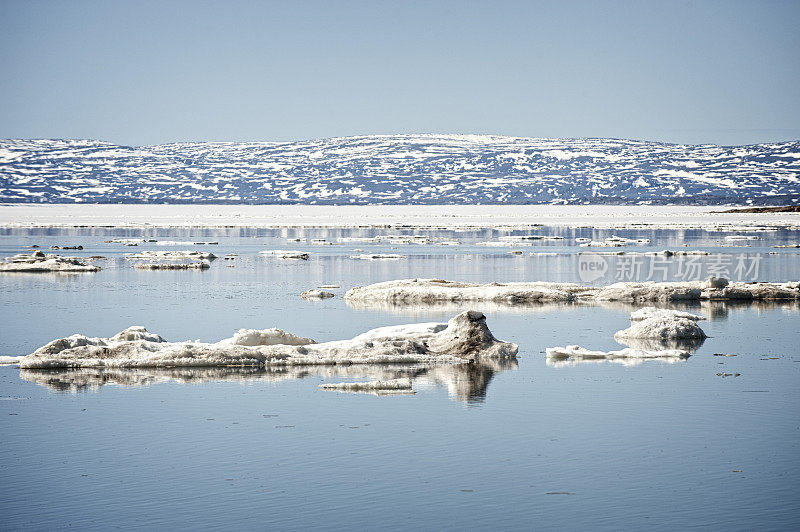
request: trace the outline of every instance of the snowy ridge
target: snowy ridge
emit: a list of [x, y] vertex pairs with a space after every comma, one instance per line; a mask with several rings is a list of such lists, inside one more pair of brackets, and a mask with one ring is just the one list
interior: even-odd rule
[[86, 140], [0, 140], [0, 203], [231, 203], [382, 204], [613, 203], [644, 204], [797, 203], [800, 199], [800, 145], [799, 141], [734, 147], [681, 145], [652, 142], [606, 139], [547, 139], [470, 135], [395, 135], [336, 138], [310, 141], [239, 143], [204, 142], [131, 147]]

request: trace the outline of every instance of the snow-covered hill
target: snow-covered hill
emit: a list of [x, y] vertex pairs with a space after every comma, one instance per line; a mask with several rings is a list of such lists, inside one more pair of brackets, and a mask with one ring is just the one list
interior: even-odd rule
[[546, 139], [468, 135], [393, 135], [353, 137], [294, 142], [222, 143], [188, 143], [133, 147], [83, 140], [0, 140], [0, 202], [71, 203], [75, 202], [130, 203], [250, 203], [365, 204], [626, 203], [756, 203], [800, 203], [800, 141], [735, 147], [681, 145], [612, 139]]

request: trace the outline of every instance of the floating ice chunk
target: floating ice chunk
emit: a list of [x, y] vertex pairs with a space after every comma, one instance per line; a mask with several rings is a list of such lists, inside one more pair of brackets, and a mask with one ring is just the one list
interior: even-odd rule
[[602, 241], [591, 241], [587, 239], [582, 239], [583, 243], [579, 245], [582, 247], [620, 247], [635, 244], [650, 244], [650, 239], [632, 239], [616, 236], [611, 236]]
[[361, 254], [359, 255], [351, 255], [350, 258], [360, 260], [393, 260], [404, 259], [408, 257], [404, 255], [394, 254]]
[[530, 242], [516, 241], [488, 241], [484, 242], [479, 242], [474, 245], [480, 246], [489, 247], [514, 247], [523, 246], [530, 247], [534, 245]]
[[217, 241], [157, 241], [155, 245], [162, 246], [168, 246], [191, 245], [217, 245], [220, 243]]
[[591, 240], [590, 238], [582, 237], [578, 237], [574, 240], [578, 243], [587, 243], [591, 242]]
[[585, 296], [591, 296], [595, 289], [583, 287], [579, 285], [570, 283], [537, 282], [531, 283], [505, 283], [473, 284], [434, 279], [408, 279], [378, 283], [364, 287], [354, 287], [345, 294], [345, 300], [353, 302], [389, 302], [397, 304], [430, 304], [453, 301], [491, 301], [511, 304], [529, 302], [556, 301], [572, 301]]
[[169, 250], [165, 251], [157, 250], [150, 250], [136, 253], [131, 253], [125, 254], [126, 258], [130, 260], [172, 261], [173, 260], [213, 260], [218, 257], [211, 252], [207, 252], [188, 250]]
[[723, 238], [727, 241], [731, 241], [752, 240], [758, 240], [759, 237], [754, 235], [729, 235], [731, 236], [726, 236]]
[[688, 351], [672, 349], [658, 350], [647, 350], [628, 348], [615, 351], [594, 351], [575, 345], [570, 346], [546, 348], [547, 365], [559, 366], [575, 365], [579, 363], [605, 361], [620, 363], [626, 365], [636, 365], [648, 360], [658, 360], [669, 363], [684, 361], [692, 355]]
[[24, 357], [6, 356], [0, 356], [0, 365], [10, 365], [19, 364], [21, 360]]
[[68, 337], [55, 340], [45, 345], [34, 351], [33, 355], [53, 355], [61, 353], [63, 351], [85, 346], [107, 346], [114, 343], [143, 341], [155, 343], [162, 343], [166, 341], [157, 334], [149, 333], [143, 326], [132, 326], [118, 333], [110, 338], [87, 337], [83, 335], [77, 334]]
[[643, 320], [656, 317], [672, 317], [686, 319], [694, 321], [706, 320], [705, 316], [690, 313], [676, 310], [664, 309], [653, 307], [644, 307], [631, 313], [630, 320], [632, 322], [642, 321]]
[[320, 384], [319, 387], [326, 390], [330, 390], [350, 392], [394, 392], [413, 393], [411, 379], [407, 378], [401, 378], [390, 380], [375, 380], [367, 382], [351, 382], [329, 383]]
[[616, 332], [614, 336], [615, 340], [626, 339], [639, 339], [648, 338], [664, 340], [681, 339], [703, 339], [707, 337], [694, 319], [689, 319], [667, 314], [662, 314], [636, 321], [635, 320], [629, 328]]
[[727, 287], [730, 283], [726, 278], [710, 276], [704, 284], [704, 288], [715, 289], [721, 289]]
[[622, 247], [626, 245], [626, 244], [622, 242], [612, 241], [591, 241], [584, 243], [580, 244], [581, 247]]
[[11, 257], [7, 257], [5, 261], [0, 262], [0, 271], [7, 272], [96, 272], [102, 268], [88, 264], [84, 261], [71, 257], [64, 257], [53, 254], [46, 254], [40, 251], [36, 251], [29, 254], [19, 254]]
[[340, 285], [332, 284], [322, 284], [324, 285], [319, 285], [318, 288], [323, 289], [335, 289], [340, 288]]
[[320, 299], [333, 298], [334, 294], [333, 293], [317, 289], [310, 289], [301, 293], [300, 296], [305, 299]]
[[104, 243], [117, 243], [129, 246], [136, 246], [140, 243], [155, 243], [158, 241], [155, 239], [147, 239], [125, 238], [114, 238], [116, 239], [108, 240], [104, 241]]
[[603, 287], [584, 286], [572, 283], [544, 282], [523, 282], [479, 284], [465, 283], [436, 279], [406, 279], [382, 282], [362, 287], [354, 287], [345, 293], [345, 301], [363, 308], [373, 305], [379, 306], [388, 303], [394, 306], [407, 305], [430, 305], [448, 302], [471, 302], [480, 301], [502, 303], [509, 305], [528, 303], [553, 302], [596, 302], [617, 301], [631, 303], [642, 303], [660, 301], [698, 301], [795, 300], [800, 299], [800, 282], [772, 283], [749, 283], [739, 282], [724, 284], [727, 280], [671, 282], [622, 282]]
[[248, 346], [290, 345], [304, 345], [313, 344], [317, 343], [311, 338], [301, 337], [277, 328], [270, 328], [261, 330], [249, 329], [241, 329], [235, 333], [233, 337], [219, 342], [221, 344]]
[[192, 263], [138, 263], [134, 265], [134, 269], [151, 270], [204, 270], [210, 268], [209, 262], [204, 260], [204, 261]]
[[89, 338], [79, 335], [54, 341], [21, 360], [20, 365], [23, 369], [99, 367], [120, 368], [154, 367], [270, 366], [345, 364], [459, 364], [497, 358], [511, 358], [516, 356], [518, 346], [494, 338], [486, 325], [485, 317], [481, 312], [469, 311], [455, 316], [446, 324], [417, 324], [373, 330], [348, 340], [298, 345], [275, 344], [263, 345], [242, 345], [236, 341], [248, 342], [251, 335], [243, 334], [215, 343], [187, 342], [157, 342], [145, 340], [121, 341], [99, 338]]
[[305, 252], [294, 251], [286, 250], [266, 250], [258, 252], [259, 254], [266, 255], [273, 255], [281, 259], [288, 259], [309, 260], [309, 253]]

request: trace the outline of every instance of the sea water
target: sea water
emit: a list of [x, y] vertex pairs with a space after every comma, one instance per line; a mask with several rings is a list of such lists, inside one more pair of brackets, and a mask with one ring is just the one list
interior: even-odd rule
[[[728, 271], [730, 279], [775, 281], [800, 280], [799, 249], [772, 247], [800, 242], [797, 230], [748, 233], [756, 240], [732, 241], [724, 237], [739, 234], [690, 230], [604, 230], [539, 227], [525, 230], [303, 229], [0, 229], [0, 256], [56, 246], [83, 245], [83, 250], [51, 251], [71, 256], [103, 255], [94, 274], [0, 274], [0, 355], [26, 355], [52, 339], [76, 333], [107, 337], [131, 325], [143, 325], [169, 340], [217, 341], [242, 328], [279, 328], [321, 341], [349, 338], [376, 326], [446, 320], [464, 309], [482, 310], [495, 337], [520, 344], [518, 363], [481, 375], [418, 371], [411, 374], [415, 395], [381, 396], [321, 390], [318, 384], [390, 376], [392, 368], [296, 368], [275, 372], [235, 369], [21, 372], [17, 366], [0, 366], [0, 529], [102, 528], [349, 529], [590, 529], [650, 528], [796, 529], [800, 524], [800, 421], [800, 303], [691, 305], [682, 307], [710, 318], [700, 323], [709, 337], [687, 361], [671, 364], [655, 361], [629, 366], [605, 362], [561, 367], [546, 364], [545, 348], [575, 343], [596, 350], [617, 349], [613, 333], [628, 326], [631, 305], [534, 305], [517, 307], [477, 303], [428, 307], [352, 308], [341, 297], [349, 287], [400, 278], [440, 278], [467, 282], [562, 281], [608, 284], [625, 280], [673, 280]], [[201, 249], [219, 255], [207, 271], [141, 271], [124, 254], [147, 250]], [[651, 241], [619, 248], [581, 248], [575, 238], [604, 239], [612, 235]], [[625, 255], [596, 255], [608, 265], [605, 273], [589, 281], [579, 267], [584, 254], [611, 251]], [[531, 246], [488, 247], [478, 243], [525, 235], [560, 236], [563, 240], [533, 240]], [[115, 238], [219, 242], [215, 245], [162, 246], [148, 241], [133, 247], [104, 242]], [[418, 244], [339, 240], [390, 235], [428, 236], [430, 243]], [[688, 258], [640, 255], [661, 250], [706, 250], [687, 274]], [[338, 285], [331, 300], [305, 301], [299, 292], [321, 285]], [[285, 260], [257, 253], [273, 249], [309, 251], [309, 261]], [[363, 254], [400, 254], [401, 260], [361, 260], [350, 257]], [[334, 245], [311, 244], [320, 238]]]

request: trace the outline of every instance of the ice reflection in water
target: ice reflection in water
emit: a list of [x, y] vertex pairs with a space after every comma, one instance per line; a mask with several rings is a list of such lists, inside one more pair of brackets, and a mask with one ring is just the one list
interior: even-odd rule
[[413, 389], [446, 388], [453, 399], [469, 403], [484, 402], [489, 384], [495, 374], [516, 369], [518, 364], [514, 358], [476, 363], [431, 366], [413, 365], [350, 365], [261, 367], [172, 368], [111, 369], [103, 368], [82, 368], [39, 370], [20, 369], [20, 377], [56, 392], [74, 393], [98, 391], [102, 386], [112, 385], [130, 387], [148, 386], [161, 383], [174, 382], [185, 384], [196, 384], [225, 381], [238, 382], [266, 381], [276, 383], [313, 377], [325, 379], [342, 378], [352, 379], [389, 380], [403, 378], [411, 379]]

